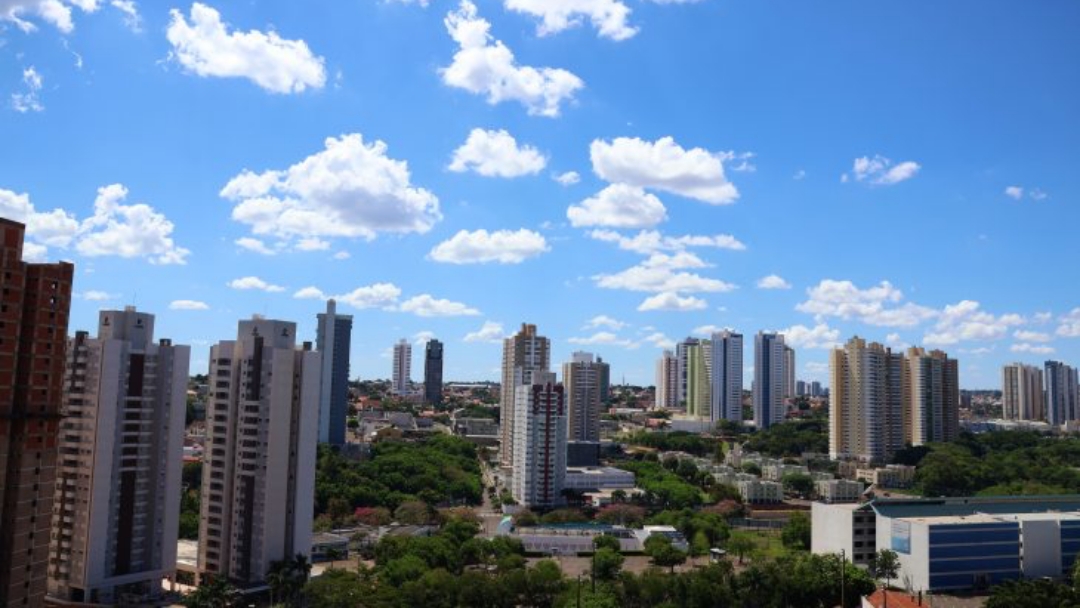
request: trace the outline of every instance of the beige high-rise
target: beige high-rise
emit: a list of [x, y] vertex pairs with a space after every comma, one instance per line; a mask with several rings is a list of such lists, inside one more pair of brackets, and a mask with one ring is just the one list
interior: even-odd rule
[[852, 457], [868, 461], [883, 462], [889, 459], [897, 449], [903, 447], [903, 399], [902, 395], [903, 357], [878, 343], [869, 343], [855, 336], [842, 348], [834, 349], [830, 354], [830, 458]]
[[593, 354], [585, 352], [574, 352], [571, 361], [563, 364], [563, 375], [568, 416], [568, 437], [570, 441], [583, 441], [596, 442], [600, 440], [600, 415], [603, 404], [602, 394], [602, 381], [609, 372], [609, 364], [599, 359], [594, 360]]
[[959, 394], [958, 361], [949, 358], [945, 352], [938, 350], [928, 352], [921, 348], [913, 347], [906, 352], [904, 371], [904, 442], [916, 446], [932, 442], [951, 441], [959, 436]]
[[81, 331], [68, 343], [60, 453], [64, 456], [58, 468], [50, 550], [48, 594], [59, 601], [99, 604], [149, 603], [162, 592], [162, 579], [175, 576], [184, 426], [190, 347], [172, 345], [169, 339], [154, 343], [154, 316], [128, 309], [101, 311], [96, 339]]
[[550, 372], [550, 342], [546, 337], [538, 336], [536, 325], [523, 323], [518, 333], [504, 340], [500, 405], [500, 423], [501, 447], [500, 462], [503, 467], [511, 467], [513, 463], [514, 441], [514, 415], [517, 386], [530, 386], [535, 382], [534, 374]]
[[1043, 372], [1040, 368], [1020, 363], [1014, 363], [1003, 366], [1003, 418], [1011, 420], [1040, 421], [1045, 419], [1045, 408], [1043, 388]]
[[659, 408], [670, 409], [678, 406], [678, 387], [679, 383], [678, 374], [678, 360], [670, 350], [665, 350], [657, 361], [656, 368], [655, 407]]

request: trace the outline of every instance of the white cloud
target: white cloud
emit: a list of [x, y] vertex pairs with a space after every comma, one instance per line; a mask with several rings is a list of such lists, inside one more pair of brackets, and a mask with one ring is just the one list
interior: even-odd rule
[[413, 340], [414, 346], [422, 347], [429, 341], [434, 339], [435, 335], [433, 331], [424, 330], [417, 333], [413, 335]]
[[696, 255], [692, 253], [684, 251], [680, 251], [672, 254], [656, 253], [652, 254], [641, 263], [642, 267], [672, 270], [691, 268], [706, 268], [711, 266]]
[[887, 334], [885, 341], [887, 345], [894, 349], [901, 350], [907, 349], [910, 345], [902, 339], [900, 334], [896, 332]]
[[528, 145], [519, 146], [514, 137], [504, 130], [486, 130], [475, 128], [470, 133], [465, 143], [454, 151], [449, 170], [456, 172], [472, 171], [486, 177], [512, 178], [539, 173], [546, 166], [547, 160], [536, 148]]
[[594, 172], [600, 177], [612, 183], [621, 183], [669, 192], [713, 204], [726, 204], [734, 202], [738, 197], [738, 190], [725, 178], [723, 166], [724, 153], [713, 153], [701, 148], [683, 149], [669, 135], [650, 143], [637, 138], [619, 137], [610, 142], [597, 139], [590, 144], [590, 155]]
[[807, 176], [807, 172], [803, 169], [799, 169], [793, 174], [792, 179], [799, 181], [803, 180]]
[[250, 237], [241, 237], [234, 241], [237, 246], [250, 251], [264, 255], [275, 255], [276, 251], [266, 246], [266, 245], [262, 240]]
[[1048, 333], [1026, 330], [1016, 330], [1013, 335], [1015, 339], [1025, 342], [1048, 342], [1052, 340], [1052, 336]]
[[401, 290], [395, 285], [388, 283], [378, 283], [367, 286], [359, 287], [348, 293], [344, 294], [331, 296], [335, 300], [358, 309], [381, 307], [387, 308], [393, 305], [401, 294]]
[[850, 281], [826, 279], [806, 290], [810, 299], [797, 305], [795, 310], [813, 314], [819, 319], [831, 316], [838, 317], [846, 320], [854, 318], [871, 325], [890, 327], [911, 327], [937, 316], [937, 311], [912, 303], [898, 304], [903, 297], [902, 292], [886, 281], [882, 281], [879, 285], [861, 290]]
[[725, 328], [712, 324], [699, 326], [694, 328], [691, 333], [692, 335], [703, 336], [707, 337], [724, 330]]
[[642, 339], [643, 342], [651, 343], [655, 348], [666, 349], [673, 349], [675, 346], [675, 341], [669, 338], [664, 334], [660, 332], [654, 332]]
[[599, 315], [592, 318], [585, 326], [585, 329], [606, 327], [616, 331], [620, 330], [629, 324], [618, 320], [606, 315]]
[[330, 249], [330, 244], [328, 241], [315, 237], [307, 237], [298, 240], [296, 244], [296, 249], [300, 251], [324, 251]]
[[323, 58], [315, 56], [304, 41], [283, 39], [274, 30], [266, 33], [257, 30], [229, 32], [218, 11], [209, 6], [196, 2], [190, 9], [190, 24], [180, 9], [170, 10], [171, 20], [166, 32], [167, 38], [172, 47], [171, 57], [176, 59], [183, 67], [200, 76], [247, 78], [267, 91], [283, 94], [299, 93], [309, 88], [322, 88], [326, 80]]
[[1012, 352], [1044, 355], [1054, 353], [1055, 349], [1050, 346], [1025, 343], [1017, 343], [1010, 346]]
[[829, 371], [829, 366], [827, 363], [819, 362], [807, 362], [804, 366], [804, 370], [809, 374], [815, 376], [825, 374]]
[[1022, 200], [1024, 193], [1024, 189], [1019, 186], [1009, 186], [1005, 188], [1004, 193], [1007, 196], [1016, 200]]
[[142, 19], [138, 11], [137, 5], [134, 0], [111, 0], [110, 4], [122, 13], [125, 25], [134, 32], [141, 32]]
[[651, 311], [682, 311], [680, 312], [702, 310], [708, 307], [705, 300], [691, 296], [683, 297], [674, 292], [663, 292], [647, 298], [640, 304], [637, 310], [642, 312]]
[[518, 66], [511, 50], [490, 34], [490, 23], [479, 16], [475, 5], [468, 0], [462, 0], [458, 9], [447, 14], [444, 23], [450, 35], [459, 46], [450, 65], [439, 70], [445, 85], [463, 89], [472, 93], [486, 95], [488, 103], [493, 105], [506, 101], [517, 101], [524, 105], [530, 115], [553, 117], [559, 116], [562, 104], [571, 100], [577, 90], [585, 86], [581, 79], [567, 70], [547, 67]]
[[602, 331], [593, 334], [587, 337], [572, 337], [568, 339], [568, 343], [580, 345], [607, 345], [618, 346], [629, 349], [633, 349], [638, 348], [639, 344], [631, 340], [619, 337], [612, 332]]
[[313, 286], [307, 286], [297, 291], [293, 294], [293, 298], [298, 299], [308, 299], [327, 300], [326, 296], [323, 291]]
[[835, 347], [839, 344], [840, 336], [840, 331], [820, 322], [813, 327], [798, 324], [779, 331], [783, 335], [785, 343], [795, 348], [820, 349], [830, 349]]
[[1053, 318], [1053, 314], [1047, 310], [1043, 312], [1035, 313], [1032, 317], [1033, 322], [1043, 324], [1050, 322]]
[[1036, 201], [1041, 201], [1046, 199], [1049, 195], [1039, 188], [1031, 188], [1030, 190], [1026, 190], [1021, 186], [1007, 186], [1004, 191], [1005, 195], [1017, 201], [1022, 200], [1026, 194], [1029, 199]]
[[757, 155], [752, 152], [747, 152], [737, 153], [733, 151], [722, 153], [722, 159], [726, 162], [730, 163], [729, 167], [732, 172], [744, 172], [751, 173], [756, 172], [757, 168], [751, 161]]
[[580, 181], [580, 175], [575, 171], [568, 171], [560, 174], [553, 175], [553, 179], [562, 186], [568, 186], [576, 184]]
[[342, 250], [335, 253], [332, 257], [335, 260], [345, 260], [350, 258], [351, 254], [347, 251]]
[[238, 290], [259, 290], [267, 292], [282, 292], [286, 288], [269, 283], [258, 277], [254, 276], [247, 276], [241, 278], [235, 279], [226, 284], [228, 287]]
[[36, 26], [25, 18], [30, 17], [37, 17], [52, 25], [65, 34], [70, 33], [74, 30], [71, 7], [76, 7], [87, 13], [92, 13], [98, 9], [97, 0], [0, 0], [0, 22], [7, 21], [13, 23], [24, 32], [28, 33], [36, 30]]
[[407, 163], [389, 158], [386, 145], [382, 140], [366, 145], [360, 133], [325, 139], [325, 148], [284, 170], [271, 170], [260, 174], [244, 171], [228, 182], [220, 192], [221, 196], [237, 203], [232, 212], [232, 219], [250, 226], [254, 235], [275, 237], [288, 241], [307, 238], [357, 237], [372, 240], [380, 232], [405, 233], [425, 233], [442, 218], [437, 198], [429, 191], [411, 185]]
[[673, 272], [671, 268], [662, 265], [650, 266], [646, 262], [617, 273], [596, 275], [593, 279], [599, 287], [610, 289], [618, 289], [647, 292], [681, 292], [696, 293], [701, 292], [722, 293], [734, 290], [736, 286], [721, 280], [704, 277], [697, 274], [685, 272]]
[[[894, 165], [891, 160], [880, 155], [876, 155], [872, 158], [866, 156], [854, 159], [853, 168], [850, 176], [857, 181], [865, 182], [877, 185], [892, 185], [914, 177], [922, 167], [914, 161], [905, 161]], [[847, 182], [850, 175], [846, 173], [842, 175], [841, 180]]]
[[190, 311], [205, 310], [209, 310], [209, 305], [202, 301], [190, 300], [174, 300], [169, 305], [169, 310], [185, 310]]
[[1080, 306], [1059, 318], [1060, 324], [1056, 330], [1056, 334], [1063, 337], [1080, 337]]
[[523, 228], [517, 231], [501, 230], [490, 232], [482, 229], [471, 232], [462, 230], [449, 239], [435, 246], [429, 254], [433, 260], [444, 263], [463, 264], [486, 263], [495, 262], [503, 264], [517, 264], [550, 250], [545, 238], [541, 234]]
[[481, 328], [477, 331], [468, 333], [463, 339], [466, 342], [476, 342], [501, 343], [505, 334], [503, 324], [490, 321], [485, 321]]
[[23, 70], [22, 80], [25, 91], [12, 93], [11, 100], [12, 108], [18, 112], [22, 113], [43, 111], [44, 107], [40, 100], [40, 92], [43, 87], [43, 77], [36, 71], [35, 67], [31, 66]]
[[1008, 314], [997, 316], [981, 310], [978, 301], [965, 300], [953, 305], [947, 305], [940, 315], [933, 330], [924, 336], [924, 342], [930, 345], [950, 345], [961, 341], [978, 340], [995, 340], [1006, 336], [1010, 328], [1025, 323], [1019, 314]]
[[542, 19], [537, 28], [537, 35], [542, 36], [558, 33], [572, 27], [580, 25], [584, 19], [588, 19], [600, 37], [618, 41], [625, 40], [635, 35], [639, 30], [629, 25], [627, 20], [631, 11], [624, 3], [617, 0], [503, 0], [507, 9], [531, 15]]
[[602, 226], [621, 228], [648, 228], [667, 220], [666, 209], [661, 201], [655, 196], [646, 192], [640, 188], [623, 184], [611, 184], [596, 195], [568, 208], [567, 215], [573, 227]]
[[666, 236], [654, 230], [644, 230], [631, 237], [625, 236], [615, 231], [609, 230], [594, 230], [589, 233], [590, 238], [602, 241], [616, 243], [620, 249], [646, 254], [662, 251], [680, 251], [690, 247], [706, 247], [740, 251], [745, 250], [747, 246], [731, 235], [720, 234], [716, 235], [698, 235]]
[[759, 289], [765, 289], [774, 290], [778, 289], [782, 290], [791, 289], [792, 285], [784, 279], [778, 275], [773, 274], [760, 278], [756, 284]]
[[1046, 199], [1049, 195], [1045, 192], [1038, 188], [1033, 188], [1029, 193], [1029, 197], [1034, 200], [1039, 201]]
[[455, 302], [445, 299], [437, 299], [427, 294], [422, 294], [405, 301], [400, 306], [401, 311], [415, 314], [422, 317], [437, 317], [470, 316], [480, 315], [480, 311], [459, 302]]
[[88, 290], [81, 294], [82, 299], [89, 301], [107, 301], [114, 300], [120, 297], [119, 294], [114, 294], [98, 290]]

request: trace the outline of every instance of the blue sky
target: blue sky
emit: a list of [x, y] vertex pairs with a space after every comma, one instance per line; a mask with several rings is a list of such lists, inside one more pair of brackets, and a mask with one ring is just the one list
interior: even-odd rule
[[610, 360], [615, 378], [650, 384], [660, 347], [710, 327], [783, 330], [798, 350], [798, 377], [826, 380], [827, 348], [856, 333], [881, 342], [939, 347], [960, 359], [964, 387], [998, 387], [1001, 363], [1056, 358], [1080, 365], [1080, 288], [1076, 283], [1080, 132], [1080, 5], [1073, 2], [809, 2], [744, 0], [547, 0], [162, 3], [98, 0], [0, 0], [0, 215], [30, 222], [29, 255], [77, 263], [72, 329], [94, 329], [97, 309], [131, 303], [158, 315], [158, 334], [193, 345], [193, 372], [204, 371], [209, 343], [235, 336], [236, 321], [253, 313], [297, 321], [309, 340], [324, 296], [335, 296], [354, 318], [353, 376], [388, 377], [387, 350], [397, 338], [434, 335], [445, 341], [448, 379], [496, 379], [501, 338], [527, 320], [553, 340], [555, 362], [582, 348]]

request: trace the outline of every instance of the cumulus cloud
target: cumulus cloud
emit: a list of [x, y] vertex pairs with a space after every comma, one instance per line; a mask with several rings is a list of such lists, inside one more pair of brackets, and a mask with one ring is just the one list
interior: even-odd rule
[[1013, 335], [1015, 339], [1025, 342], [1048, 342], [1052, 340], [1051, 335], [1047, 333], [1027, 330], [1016, 330]]
[[898, 304], [903, 298], [902, 292], [887, 281], [882, 281], [879, 285], [860, 290], [852, 281], [825, 279], [817, 285], [807, 289], [808, 300], [797, 305], [796, 310], [815, 315], [819, 320], [831, 316], [847, 320], [856, 319], [871, 325], [890, 327], [912, 327], [937, 316], [937, 310], [911, 303]]
[[256, 236], [277, 238], [287, 244], [304, 239], [336, 237], [374, 239], [378, 233], [425, 233], [442, 218], [437, 198], [430, 191], [411, 185], [407, 162], [389, 159], [385, 142], [365, 143], [361, 134], [350, 134], [325, 139], [325, 148], [284, 170], [271, 170], [260, 173], [244, 171], [228, 182], [220, 192], [221, 197], [236, 202], [232, 212], [233, 219], [250, 227]]
[[517, 101], [525, 107], [530, 115], [554, 117], [559, 116], [562, 104], [571, 101], [576, 91], [585, 85], [579, 77], [564, 69], [518, 65], [513, 54], [507, 46], [490, 34], [490, 23], [479, 16], [476, 6], [468, 0], [462, 0], [457, 10], [447, 13], [444, 23], [450, 35], [459, 46], [450, 65], [439, 70], [443, 81], [447, 85], [485, 96], [489, 104], [493, 105], [506, 101]]
[[482, 176], [493, 177], [511, 178], [539, 173], [546, 166], [547, 160], [536, 148], [528, 145], [519, 145], [513, 136], [504, 130], [486, 130], [475, 128], [470, 133], [465, 143], [454, 151], [449, 170], [456, 172], [472, 171]]
[[174, 300], [169, 305], [169, 310], [184, 310], [189, 311], [208, 310], [210, 307], [205, 302], [193, 300]]
[[297, 291], [293, 294], [293, 298], [298, 299], [312, 299], [323, 300], [327, 299], [323, 291], [313, 286], [307, 286]]
[[707, 308], [707, 304], [705, 300], [696, 297], [690, 296], [683, 297], [674, 292], [663, 292], [647, 298], [640, 304], [637, 310], [642, 312], [651, 311], [678, 311], [683, 312], [701, 310]]
[[1008, 197], [1018, 201], [1023, 199], [1026, 195], [1030, 200], [1040, 201], [1046, 199], [1050, 195], [1038, 188], [1031, 188], [1030, 190], [1026, 190], [1021, 186], [1009, 186], [1005, 188], [1004, 193]]
[[646, 192], [641, 188], [622, 184], [611, 184], [596, 195], [568, 208], [567, 215], [573, 227], [602, 226], [621, 228], [648, 228], [667, 220], [666, 209], [660, 200], [655, 196]]
[[598, 139], [591, 142], [590, 155], [594, 172], [600, 177], [610, 182], [664, 191], [712, 204], [726, 204], [734, 202], [740, 196], [735, 186], [726, 179], [723, 166], [726, 153], [713, 153], [701, 148], [684, 149], [669, 136], [650, 142], [637, 138], [619, 137], [610, 142]]
[[841, 175], [841, 181], [847, 182], [851, 179], [876, 185], [892, 185], [909, 179], [915, 176], [922, 167], [914, 161], [905, 161], [894, 165], [891, 160], [880, 155], [876, 155], [872, 157], [863, 156], [854, 160], [852, 172]]
[[572, 337], [567, 340], [572, 344], [583, 345], [606, 345], [617, 346], [629, 349], [635, 349], [640, 345], [632, 340], [618, 337], [615, 333], [605, 331], [601, 331], [586, 337]]
[[647, 261], [615, 274], [602, 274], [592, 277], [597, 285], [602, 288], [646, 292], [676, 292], [697, 293], [701, 292], [718, 293], [729, 292], [737, 288], [734, 284], [688, 272], [677, 272], [668, 266], [657, 263], [654, 258], [652, 266]]
[[250, 237], [242, 237], [235, 240], [234, 243], [243, 249], [264, 255], [275, 255], [277, 252], [266, 245], [262, 240]]
[[609, 328], [615, 331], [618, 331], [627, 326], [627, 323], [618, 320], [606, 315], [599, 315], [594, 317], [585, 325], [585, 329], [598, 328], [604, 327]]
[[798, 324], [779, 331], [783, 335], [785, 343], [795, 348], [820, 349], [830, 349], [836, 347], [840, 340], [840, 331], [820, 322], [813, 327]]
[[756, 284], [759, 289], [765, 289], [774, 290], [778, 289], [782, 290], [791, 289], [791, 284], [778, 275], [774, 274], [760, 278]]
[[1007, 196], [1016, 200], [1021, 200], [1024, 195], [1024, 189], [1019, 186], [1009, 186], [1005, 188], [1004, 193]]
[[110, 5], [120, 11], [123, 15], [123, 19], [126, 26], [134, 32], [141, 32], [142, 20], [141, 15], [139, 14], [137, 5], [134, 0], [111, 0]]
[[119, 298], [119, 294], [114, 294], [98, 290], [89, 290], [80, 294], [81, 298], [87, 301], [109, 301]]
[[618, 41], [629, 39], [637, 33], [638, 29], [629, 25], [627, 20], [631, 11], [624, 3], [617, 0], [504, 0], [505, 7], [510, 10], [530, 15], [541, 19], [536, 31], [539, 36], [551, 35], [579, 25], [587, 18], [600, 37]]
[[314, 55], [304, 40], [290, 40], [282, 38], [274, 31], [266, 33], [256, 30], [246, 32], [230, 31], [217, 10], [207, 5], [195, 2], [190, 9], [190, 22], [179, 9], [170, 10], [171, 20], [166, 32], [167, 38], [172, 47], [171, 56], [185, 68], [199, 76], [246, 78], [269, 92], [282, 94], [299, 93], [309, 88], [319, 89], [325, 85], [326, 77], [323, 58]]
[[254, 276], [248, 276], [235, 279], [227, 283], [228, 287], [238, 290], [258, 290], [268, 292], [281, 292], [285, 290], [284, 287], [269, 283], [258, 277]]
[[705, 336], [710, 336], [715, 333], [722, 332], [725, 328], [712, 324], [699, 326], [694, 328], [691, 333], [692, 335]]
[[390, 283], [376, 283], [371, 285], [359, 287], [345, 294], [330, 296], [337, 301], [358, 309], [364, 309], [380, 307], [385, 308], [391, 307], [399, 298], [401, 291], [398, 287]]
[[933, 330], [924, 336], [924, 342], [930, 345], [950, 345], [961, 341], [978, 340], [995, 340], [1006, 336], [1010, 328], [1024, 323], [1024, 319], [1018, 314], [995, 315], [982, 310], [979, 302], [969, 300], [965, 300], [953, 305], [947, 305], [940, 314]]
[[422, 347], [428, 342], [435, 339], [435, 333], [431, 331], [425, 330], [417, 333], [413, 335], [413, 340], [414, 346]]
[[1023, 343], [1017, 343], [1010, 346], [1010, 350], [1013, 352], [1043, 355], [1052, 354], [1056, 351], [1053, 347], [1046, 345]]
[[556, 182], [563, 186], [568, 186], [576, 184], [580, 181], [580, 175], [574, 171], [568, 171], [563, 173], [554, 175], [552, 177]]
[[476, 331], [467, 333], [463, 339], [466, 342], [476, 342], [501, 343], [505, 334], [503, 324], [490, 321], [485, 321], [481, 328]]
[[488, 263], [517, 264], [550, 250], [545, 238], [541, 234], [523, 228], [517, 231], [501, 230], [490, 232], [482, 229], [471, 232], [462, 230], [449, 239], [435, 246], [429, 254], [432, 259], [439, 262], [457, 264]]
[[36, 25], [27, 19], [35, 18], [40, 19], [52, 25], [65, 34], [70, 33], [74, 30], [71, 7], [76, 7], [85, 12], [90, 13], [94, 12], [99, 8], [97, 0], [0, 0], [0, 22], [11, 22], [24, 32], [28, 33], [37, 30]]
[[40, 112], [44, 110], [44, 107], [40, 100], [40, 92], [43, 87], [43, 78], [36, 70], [34, 66], [23, 69], [22, 79], [24, 88], [23, 92], [16, 92], [11, 94], [11, 104], [13, 109], [20, 113], [35, 112]]
[[1060, 323], [1056, 331], [1056, 334], [1063, 337], [1080, 337], [1080, 306], [1059, 318]]
[[423, 317], [438, 317], [471, 316], [479, 315], [480, 311], [465, 304], [444, 299], [437, 299], [427, 294], [422, 294], [405, 301], [400, 306], [400, 311], [411, 313]]
[[646, 342], [652, 344], [655, 348], [666, 349], [673, 349], [675, 346], [675, 341], [664, 334], [660, 332], [653, 332], [642, 339], [642, 342]]
[[666, 236], [655, 230], [644, 230], [631, 237], [624, 236], [618, 232], [610, 230], [593, 230], [588, 234], [593, 239], [616, 244], [621, 249], [646, 254], [662, 251], [680, 251], [693, 247], [703, 247], [742, 251], [746, 249], [745, 245], [733, 236], [724, 234], [712, 235], [696, 235]]

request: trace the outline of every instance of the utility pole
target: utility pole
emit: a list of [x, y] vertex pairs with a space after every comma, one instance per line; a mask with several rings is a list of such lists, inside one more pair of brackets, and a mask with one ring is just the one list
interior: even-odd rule
[[844, 549], [841, 549], [841, 562], [840, 566], [841, 584], [841, 607], [846, 608], [845, 587], [846, 554]]

